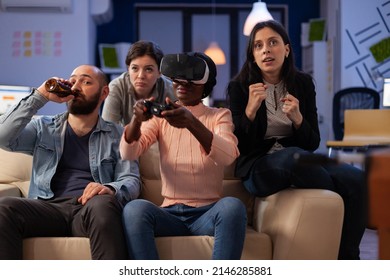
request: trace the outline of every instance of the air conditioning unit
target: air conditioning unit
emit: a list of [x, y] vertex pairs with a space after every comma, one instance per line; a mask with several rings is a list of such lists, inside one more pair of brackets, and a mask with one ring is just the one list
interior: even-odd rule
[[43, 12], [64, 13], [71, 13], [73, 10], [73, 0], [0, 0], [0, 9], [5, 12]]

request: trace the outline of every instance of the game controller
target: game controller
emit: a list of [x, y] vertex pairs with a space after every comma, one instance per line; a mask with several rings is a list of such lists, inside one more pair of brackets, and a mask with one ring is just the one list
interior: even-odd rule
[[169, 104], [160, 104], [152, 101], [146, 100], [144, 100], [144, 105], [146, 108], [146, 112], [153, 115], [160, 117], [163, 116], [160, 114], [164, 111], [173, 109], [173, 107]]

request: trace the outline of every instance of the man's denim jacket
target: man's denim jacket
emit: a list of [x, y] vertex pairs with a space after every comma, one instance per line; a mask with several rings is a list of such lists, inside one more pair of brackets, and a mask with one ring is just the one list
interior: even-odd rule
[[[28, 198], [50, 199], [54, 195], [50, 187], [51, 180], [55, 172], [63, 151], [64, 134], [66, 129], [68, 112], [53, 116], [33, 117], [48, 101], [34, 89], [31, 94], [23, 99], [14, 107], [0, 117], [0, 147], [9, 150], [33, 155], [33, 166]], [[123, 127], [99, 118], [95, 131], [90, 135], [89, 145], [90, 169], [95, 182], [113, 187], [116, 191], [116, 196], [119, 202], [123, 205], [127, 202], [138, 197], [140, 192], [140, 178], [138, 161], [121, 160], [119, 151], [119, 144], [123, 131]]]

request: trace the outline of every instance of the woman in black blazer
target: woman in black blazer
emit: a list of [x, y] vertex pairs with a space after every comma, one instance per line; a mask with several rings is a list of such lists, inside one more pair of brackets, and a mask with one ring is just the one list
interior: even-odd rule
[[348, 164], [331, 164], [301, 165], [296, 160], [295, 155], [309, 155], [318, 148], [320, 141], [316, 103], [316, 96], [315, 87], [311, 76], [295, 68], [293, 53], [288, 34], [282, 25], [274, 20], [259, 23], [254, 27], [250, 35], [247, 48], [247, 59], [238, 75], [231, 80], [228, 86], [229, 105], [232, 112], [236, 135], [239, 141], [240, 156], [237, 161], [236, 170], [236, 175], [242, 178], [244, 184], [248, 191], [258, 196], [267, 196], [289, 187], [304, 188], [318, 188], [331, 190], [340, 194], [344, 201], [345, 213], [341, 243], [339, 253], [339, 259], [359, 259], [359, 245], [365, 229], [367, 216], [366, 205], [367, 188], [363, 171]]

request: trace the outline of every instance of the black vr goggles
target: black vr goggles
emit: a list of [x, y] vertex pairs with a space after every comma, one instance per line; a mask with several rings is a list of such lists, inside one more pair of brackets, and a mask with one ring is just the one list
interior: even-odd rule
[[162, 59], [160, 67], [161, 74], [173, 80], [180, 82], [191, 82], [195, 84], [204, 84], [208, 81], [209, 73], [209, 69], [207, 63], [202, 59], [198, 57], [188, 54], [166, 54]]

